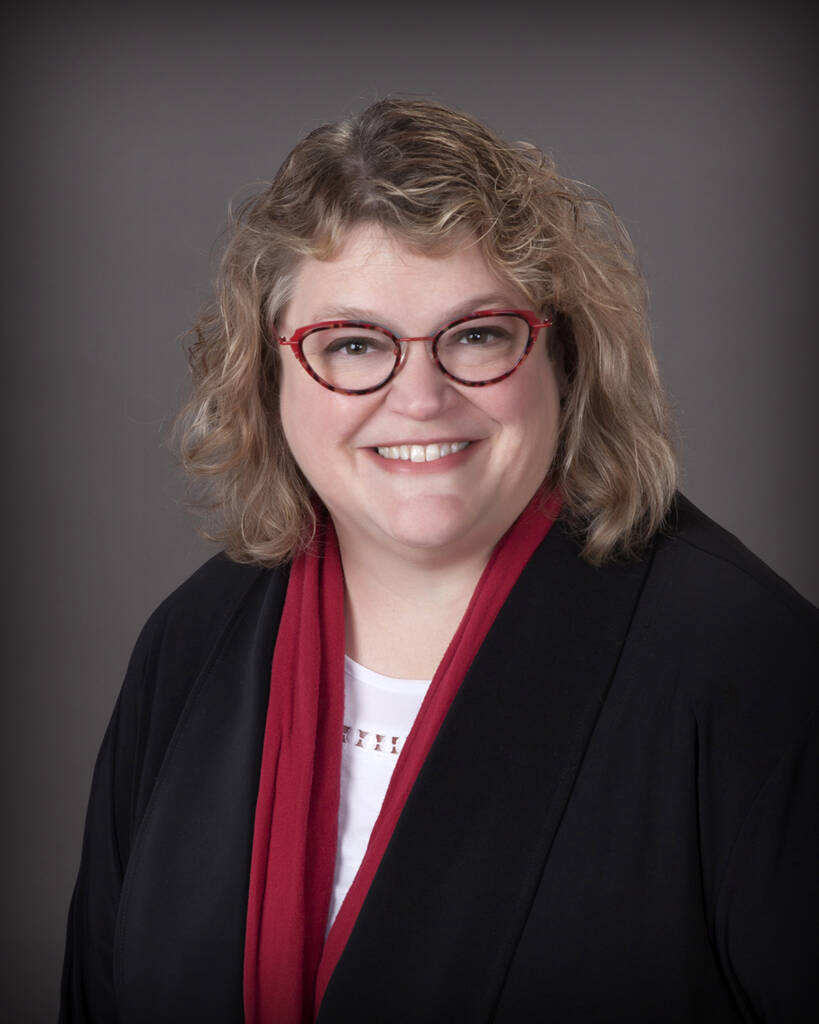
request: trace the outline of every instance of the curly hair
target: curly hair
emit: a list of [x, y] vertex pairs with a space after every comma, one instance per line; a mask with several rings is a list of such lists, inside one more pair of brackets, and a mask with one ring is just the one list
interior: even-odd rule
[[308, 543], [315, 526], [315, 496], [288, 449], [278, 412], [279, 346], [271, 342], [271, 328], [289, 298], [299, 266], [305, 258], [330, 259], [352, 226], [370, 222], [386, 229], [419, 252], [441, 254], [476, 238], [491, 271], [523, 293], [537, 310], [553, 314], [549, 343], [563, 387], [558, 445], [549, 476], [564, 496], [563, 515], [582, 536], [583, 557], [593, 564], [638, 553], [663, 522], [676, 486], [677, 470], [669, 416], [649, 338], [646, 290], [627, 231], [600, 194], [558, 175], [552, 159], [529, 143], [507, 143], [474, 118], [431, 101], [388, 98], [372, 104], [357, 117], [316, 128], [292, 150], [270, 185], [243, 203], [234, 215], [219, 270], [216, 299], [199, 317], [189, 355], [195, 389], [176, 422], [182, 464], [199, 485], [192, 500], [208, 517], [207, 535], [222, 542], [233, 559], [270, 565], [289, 560]]

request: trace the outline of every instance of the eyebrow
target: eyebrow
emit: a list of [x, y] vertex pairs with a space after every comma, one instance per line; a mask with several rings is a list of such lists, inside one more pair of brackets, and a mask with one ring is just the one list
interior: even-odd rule
[[[390, 328], [396, 335], [401, 333], [381, 315], [365, 308], [342, 305], [334, 305], [321, 308], [314, 312], [311, 323], [335, 320], [355, 320], [367, 322]], [[484, 309], [501, 308], [517, 308], [514, 304], [496, 294], [488, 296], [478, 296], [457, 304], [444, 313], [438, 324], [445, 324], [470, 313]]]

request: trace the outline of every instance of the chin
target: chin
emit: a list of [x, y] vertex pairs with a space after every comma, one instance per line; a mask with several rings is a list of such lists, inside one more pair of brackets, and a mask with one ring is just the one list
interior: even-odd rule
[[404, 547], [420, 551], [440, 551], [461, 545], [471, 535], [474, 522], [460, 500], [440, 499], [432, 501], [427, 499], [407, 502], [381, 526], [385, 533], [396, 543]]
[[418, 551], [440, 551], [447, 548], [459, 539], [460, 534], [453, 532], [449, 534], [438, 531], [432, 533], [415, 530], [406, 532], [393, 529], [389, 534], [392, 540], [403, 548]]

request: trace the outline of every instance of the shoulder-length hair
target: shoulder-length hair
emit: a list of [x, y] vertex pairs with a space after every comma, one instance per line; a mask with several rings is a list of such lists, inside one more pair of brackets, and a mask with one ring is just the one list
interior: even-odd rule
[[294, 148], [270, 185], [244, 203], [235, 213], [220, 267], [215, 302], [199, 317], [189, 355], [195, 390], [177, 420], [180, 453], [186, 470], [199, 482], [193, 501], [208, 515], [207, 535], [222, 542], [233, 559], [270, 565], [288, 560], [307, 545], [315, 526], [315, 496], [288, 449], [279, 415], [280, 353], [271, 329], [291, 293], [297, 270], [304, 258], [330, 259], [354, 224], [376, 223], [419, 251], [439, 254], [476, 238], [492, 271], [525, 295], [535, 310], [554, 314], [549, 343], [563, 391], [558, 445], [549, 478], [564, 494], [563, 514], [582, 535], [583, 555], [592, 564], [638, 552], [664, 521], [678, 476], [669, 419], [649, 338], [645, 287], [628, 234], [608, 204], [596, 192], [558, 175], [551, 159], [531, 144], [506, 142], [473, 118], [429, 101], [390, 98], [376, 102], [355, 118], [317, 128]]

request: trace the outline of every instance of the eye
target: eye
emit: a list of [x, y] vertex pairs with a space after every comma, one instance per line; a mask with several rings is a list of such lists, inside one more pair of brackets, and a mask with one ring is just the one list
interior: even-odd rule
[[379, 332], [358, 332], [352, 333], [348, 330], [326, 329], [314, 333], [310, 338], [309, 353], [327, 359], [360, 359], [368, 357], [388, 356], [392, 358], [394, 347], [392, 340]]
[[489, 328], [472, 328], [463, 332], [456, 338], [460, 343], [471, 345], [484, 345], [490, 343], [495, 339], [497, 332]]
[[337, 339], [327, 346], [325, 350], [328, 354], [338, 354], [350, 356], [359, 356], [364, 355], [372, 350], [372, 343], [370, 339], [362, 338], [349, 338], [347, 339]]
[[469, 325], [453, 331], [442, 339], [447, 346], [459, 346], [481, 348], [507, 343], [510, 339], [510, 332], [501, 325], [493, 323], [482, 325]]

